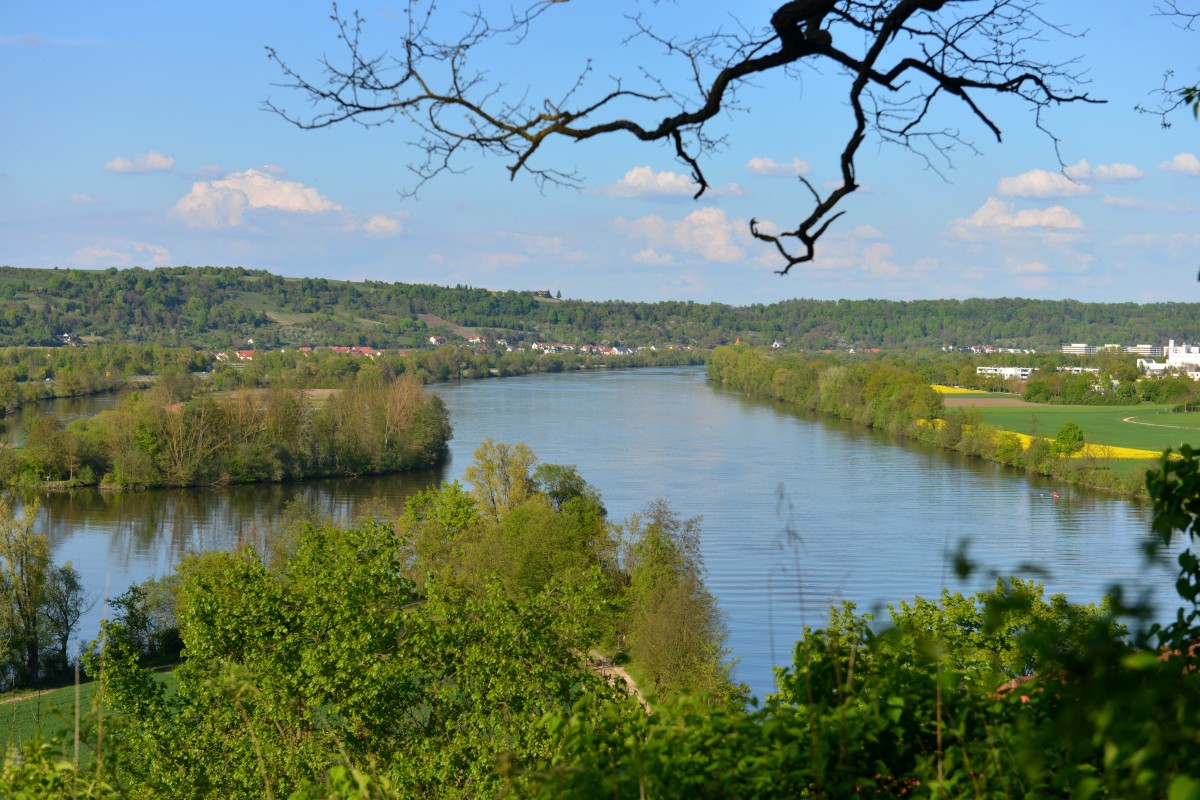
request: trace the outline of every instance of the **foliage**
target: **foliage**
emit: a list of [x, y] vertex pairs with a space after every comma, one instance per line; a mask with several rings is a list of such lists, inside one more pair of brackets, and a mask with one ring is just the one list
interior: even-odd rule
[[[319, 366], [342, 375], [359, 370], [364, 360], [320, 351], [301, 355], [296, 347], [360, 344], [384, 348], [408, 347], [407, 362], [392, 352], [383, 358], [395, 369], [441, 381], [461, 370], [468, 375], [514, 374], [606, 364], [622, 366], [697, 363], [698, 354], [663, 347], [670, 344], [708, 348], [737, 340], [764, 346], [776, 341], [810, 350], [878, 347], [895, 350], [989, 343], [1038, 348], [1038, 360], [1064, 342], [1153, 342], [1200, 339], [1196, 303], [1111, 304], [1013, 298], [911, 301], [798, 299], [739, 307], [718, 303], [554, 300], [524, 292], [414, 284], [285, 278], [262, 271], [215, 267], [106, 270], [41, 270], [0, 267], [0, 345], [39, 345], [0, 349], [0, 403], [10, 408], [30, 400], [112, 388], [121, 375], [161, 374], [168, 362], [194, 371], [213, 367], [236, 381], [239, 371], [214, 364], [210, 351], [245, 347], [247, 337], [279, 364]], [[538, 341], [591, 344], [657, 345], [632, 356], [591, 357], [565, 353], [539, 357], [528, 351], [509, 352], [452, 347], [453, 362], [428, 347], [432, 327], [442, 327], [452, 342], [462, 341], [448, 328], [480, 330], [493, 342], [500, 337], [516, 348]], [[44, 348], [68, 332], [80, 337], [104, 337], [105, 345]], [[252, 382], [261, 369], [261, 354], [242, 366]]]
[[33, 531], [39, 509], [37, 501], [26, 503], [18, 516], [11, 496], [0, 496], [0, 687], [38, 685], [45, 677], [67, 672], [70, 666], [69, 643], [77, 631], [80, 618], [94, 601], [88, 598], [77, 571], [69, 564], [55, 565], [51, 559], [49, 543], [45, 535]]
[[128, 725], [109, 758], [114, 779], [133, 793], [233, 797], [282, 796], [295, 790], [307, 795], [342, 763], [371, 764], [402, 796], [492, 794], [499, 779], [497, 760], [502, 754], [514, 767], [548, 756], [555, 738], [537, 723], [545, 713], [568, 713], [583, 696], [616, 694], [582, 663], [558, 622], [560, 597], [542, 592], [518, 602], [493, 582], [474, 592], [445, 583], [428, 584], [422, 597], [401, 573], [394, 532], [384, 525], [372, 523], [346, 530], [312, 526], [277, 574], [249, 550], [191, 556], [179, 568], [178, 617], [185, 648], [177, 693], [169, 697], [141, 670], [129, 631], [119, 622], [106, 623], [101, 646], [92, 654], [89, 669], [100, 673], [107, 703]]
[[474, 454], [474, 460], [464, 473], [465, 480], [472, 485], [471, 493], [482, 513], [496, 521], [501, 520], [507, 513], [530, 497], [534, 490], [534, 483], [531, 471], [537, 459], [525, 444], [510, 445], [503, 443], [496, 443], [489, 437], [478, 446]]
[[277, 481], [336, 475], [382, 474], [426, 467], [444, 457], [451, 432], [447, 412], [439, 396], [427, 394], [414, 376], [390, 378], [362, 371], [320, 404], [299, 390], [284, 385], [180, 401], [179, 381], [160, 383], [148, 391], [131, 393], [115, 408], [62, 429], [48, 418], [36, 416], [25, 445], [0, 466], [0, 482], [40, 484], [49, 481], [64, 481], [71, 485], [100, 483], [118, 489]]
[[[900, 435], [928, 441], [939, 446], [1092, 487], [1128, 493], [1143, 492], [1140, 473], [1116, 470], [1104, 457], [1068, 458], [1051, 443], [1035, 435], [1028, 447], [991, 421], [1003, 413], [1029, 414], [1026, 409], [986, 409], [986, 413], [974, 408], [945, 409], [941, 396], [930, 387], [927, 376], [898, 359], [841, 361], [836, 359], [769, 354], [742, 346], [715, 350], [707, 367], [709, 378], [752, 395], [770, 398]], [[1161, 435], [1156, 428], [1143, 428], [1135, 436]], [[1070, 409], [1072, 414], [1083, 413], [1078, 409]]]
[[1061, 426], [1056, 434], [1054, 441], [1054, 448], [1059, 455], [1068, 456], [1080, 451], [1084, 445], [1084, 432], [1074, 421], [1068, 421]]

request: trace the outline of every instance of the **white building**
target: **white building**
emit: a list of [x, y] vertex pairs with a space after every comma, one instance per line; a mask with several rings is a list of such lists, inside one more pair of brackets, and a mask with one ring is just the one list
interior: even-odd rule
[[1186, 371], [1190, 368], [1194, 369], [1200, 365], [1200, 346], [1183, 343], [1177, 345], [1172, 338], [1165, 349], [1166, 363], [1166, 370], [1171, 371]]
[[976, 373], [982, 375], [999, 375], [1006, 379], [1017, 378], [1024, 380], [1029, 378], [1035, 368], [1027, 366], [1014, 367], [1002, 366], [977, 366]]

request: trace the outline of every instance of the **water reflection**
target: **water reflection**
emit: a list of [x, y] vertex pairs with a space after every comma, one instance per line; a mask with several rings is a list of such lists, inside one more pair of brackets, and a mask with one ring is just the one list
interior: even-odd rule
[[[410, 491], [461, 477], [482, 439], [526, 443], [546, 462], [574, 465], [599, 490], [617, 522], [662, 496], [684, 517], [702, 516], [702, 546], [711, 588], [728, 620], [731, 647], [742, 660], [735, 673], [760, 696], [773, 689], [772, 664], [790, 662], [792, 645], [803, 627], [823, 624], [830, 604], [850, 599], [866, 610], [918, 595], [936, 596], [943, 586], [974, 592], [992, 583], [985, 571], [959, 585], [946, 557], [965, 539], [972, 559], [1005, 575], [1030, 562], [1045, 566], [1048, 592], [1066, 592], [1074, 601], [1097, 601], [1113, 582], [1148, 588], [1162, 608], [1174, 599], [1172, 567], [1143, 565], [1139, 545], [1149, 528], [1149, 510], [1139, 503], [1073, 489], [1002, 467], [835, 421], [812, 418], [721, 390], [705, 381], [702, 370], [683, 368], [532, 376], [434, 386], [448, 406], [455, 432], [449, 463], [440, 472], [388, 478], [109, 495], [90, 490], [44, 497], [41, 522], [58, 560], [72, 559], [93, 591], [117, 593], [134, 581], [165, 573], [185, 551], [236, 546], [239, 541], [260, 542], [289, 500], [300, 496], [327, 515], [346, 522], [371, 502], [397, 514]], [[102, 612], [99, 606], [85, 625], [91, 636]]]

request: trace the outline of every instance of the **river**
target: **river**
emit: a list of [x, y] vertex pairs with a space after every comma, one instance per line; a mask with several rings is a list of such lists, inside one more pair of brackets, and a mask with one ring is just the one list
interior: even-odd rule
[[[1002, 467], [838, 422], [797, 415], [793, 410], [727, 392], [706, 381], [702, 368], [575, 372], [433, 386], [448, 405], [455, 432], [449, 461], [442, 469], [416, 475], [276, 485], [110, 494], [89, 490], [44, 495], [38, 529], [48, 534], [56, 561], [72, 561], [96, 595], [115, 595], [136, 581], [166, 572], [188, 550], [233, 547], [240, 541], [260, 542], [286, 502], [304, 496], [322, 512], [344, 522], [374, 508], [397, 514], [410, 491], [461, 477], [479, 441], [525, 442], [543, 461], [572, 465], [601, 492], [612, 519], [619, 522], [661, 496], [683, 517], [700, 516], [708, 584], [724, 613], [738, 678], [760, 697], [774, 689], [772, 665], [790, 663], [792, 645], [804, 626], [821, 626], [831, 604], [848, 600], [886, 615], [885, 604], [950, 589], [974, 591], [994, 583], [993, 573], [1031, 575], [1025, 565], [1037, 565], [1048, 592], [1065, 592], [1074, 601], [1096, 601], [1117, 581], [1135, 591], [1147, 586], [1161, 607], [1173, 600], [1173, 571], [1168, 565], [1145, 566], [1139, 549], [1149, 527], [1149, 510], [1144, 504], [1067, 487]], [[982, 569], [965, 584], [955, 578], [947, 558], [963, 541]], [[85, 638], [94, 635], [104, 611], [101, 602], [82, 624]]]

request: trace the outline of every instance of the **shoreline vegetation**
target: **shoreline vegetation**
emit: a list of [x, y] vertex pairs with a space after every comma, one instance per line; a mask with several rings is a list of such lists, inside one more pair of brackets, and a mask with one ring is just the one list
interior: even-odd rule
[[123, 345], [95, 345], [84, 348], [9, 348], [0, 350], [0, 383], [10, 409], [33, 401], [116, 391], [123, 384], [131, 390], [114, 409], [65, 426], [51, 416], [33, 416], [21, 446], [0, 446], [0, 484], [58, 491], [88, 486], [114, 490], [275, 482], [396, 473], [433, 466], [444, 458], [452, 428], [439, 399], [420, 388], [430, 383], [588, 369], [703, 364], [704, 353], [683, 349], [644, 350], [623, 356], [593, 356], [569, 353], [491, 352], [456, 346], [367, 358], [325, 350], [258, 351], [250, 362], [227, 364], [191, 350]]
[[[751, 396], [780, 401], [809, 411], [854, 422], [902, 437], [918, 440], [1086, 488], [1146, 498], [1144, 471], [1131, 464], [1117, 470], [1113, 463], [1121, 461], [1117, 449], [1057, 435], [1045, 438], [1021, 434], [987, 422], [979, 409], [971, 406], [948, 406], [924, 376], [897, 361], [862, 361], [846, 364], [830, 358], [816, 358], [793, 355], [770, 355], [745, 347], [719, 347], [708, 360], [708, 379]], [[1157, 452], [1145, 459], [1147, 469], [1156, 466]]]
[[166, 372], [150, 390], [130, 392], [115, 408], [65, 426], [52, 416], [33, 416], [23, 446], [0, 449], [0, 483], [49, 489], [95, 486], [115, 490], [273, 482], [400, 472], [432, 466], [445, 458], [451, 428], [445, 407], [437, 396], [428, 394], [418, 380], [409, 376], [388, 380], [363, 375], [336, 392], [312, 392], [283, 386], [193, 397], [193, 378], [185, 373]]

